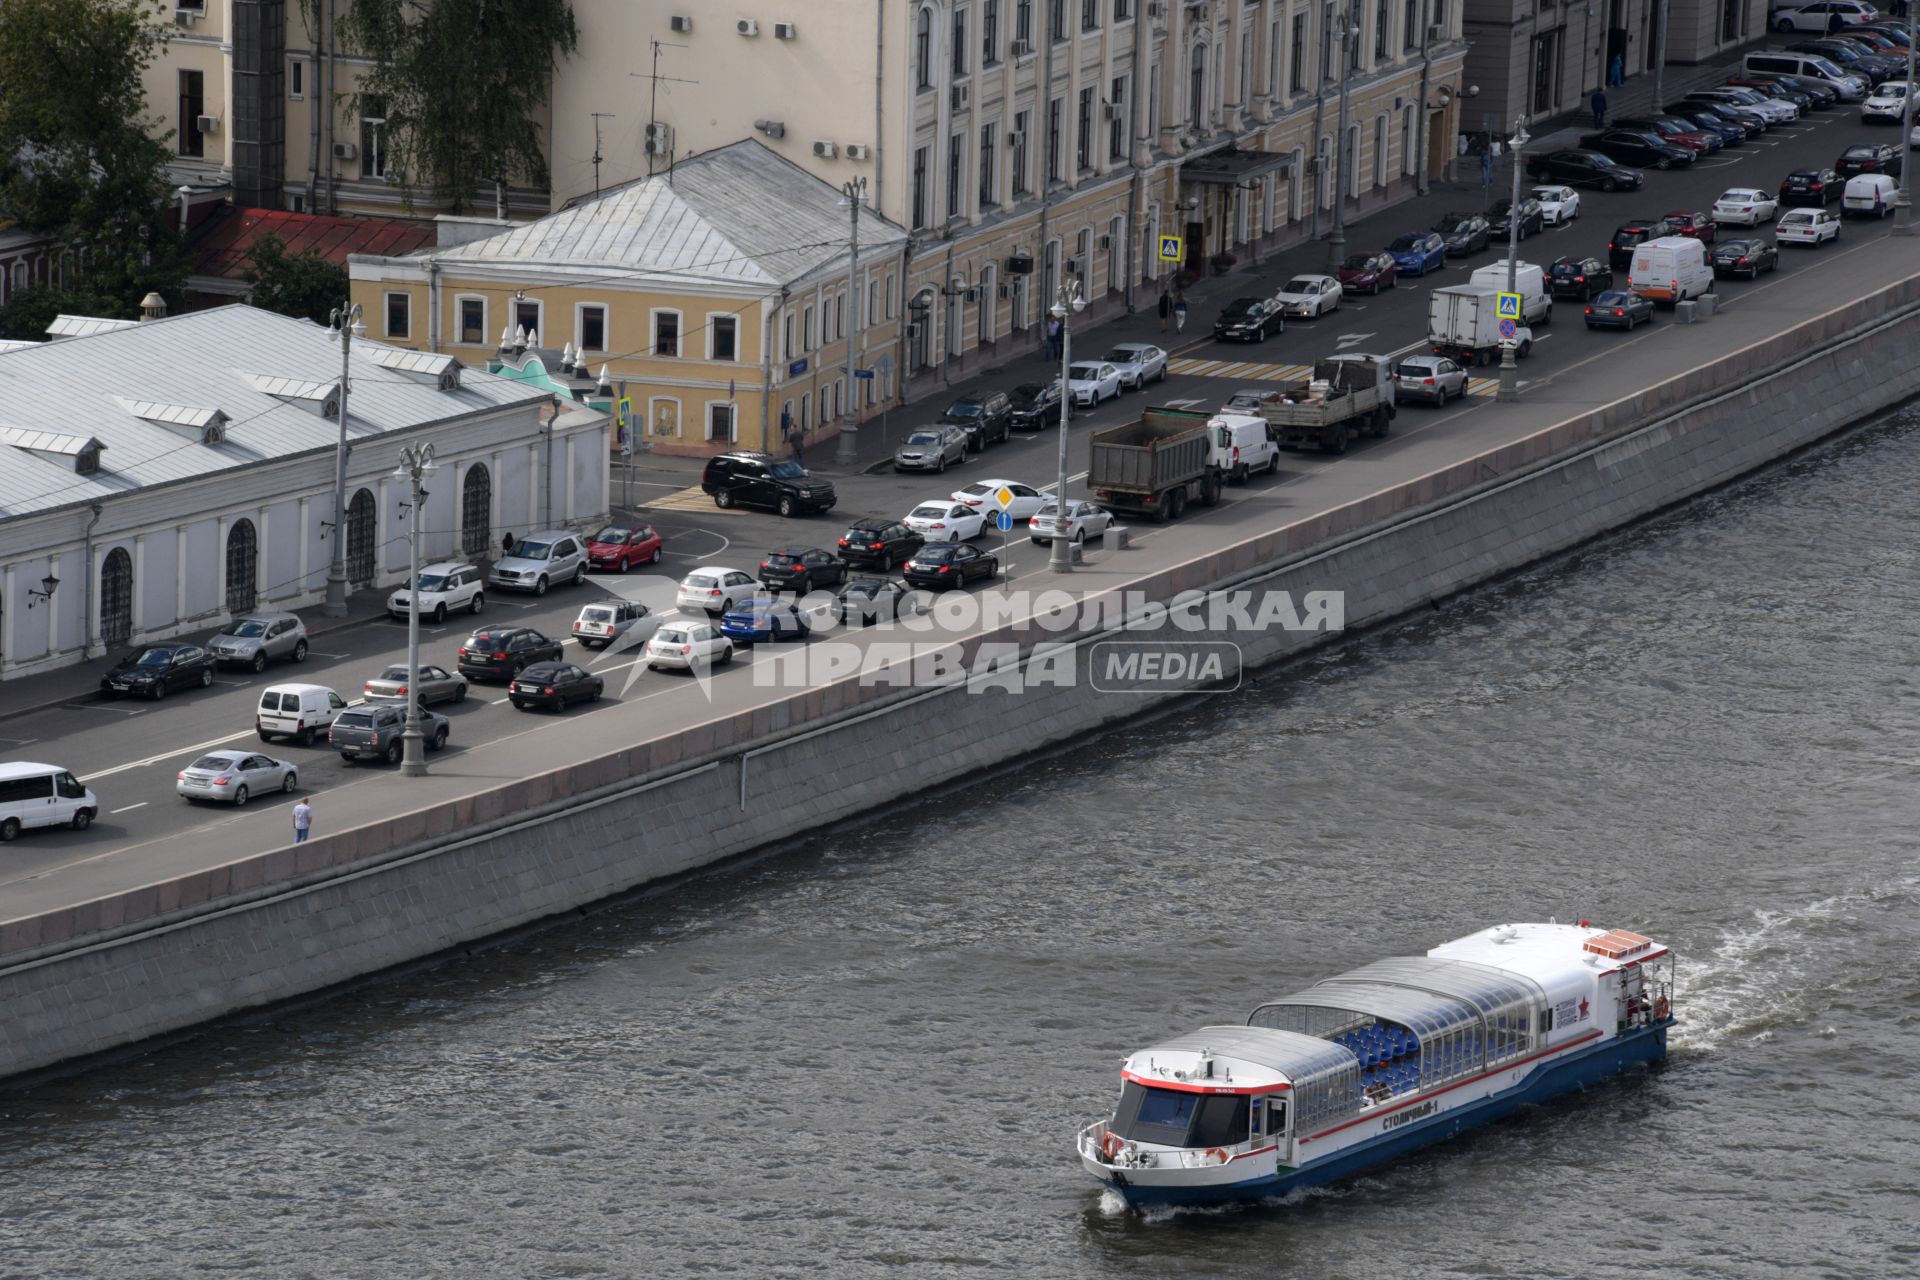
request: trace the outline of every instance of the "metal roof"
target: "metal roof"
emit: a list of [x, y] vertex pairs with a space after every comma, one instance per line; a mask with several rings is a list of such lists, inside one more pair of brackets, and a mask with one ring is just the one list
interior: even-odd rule
[[[0, 519], [101, 499], [143, 487], [196, 479], [272, 460], [335, 448], [339, 425], [285, 396], [335, 390], [341, 374], [341, 350], [323, 327], [238, 304], [101, 330], [93, 335], [40, 344], [0, 356], [0, 408], [15, 431], [71, 438], [80, 423], [105, 447], [99, 471], [81, 474], [25, 447], [0, 449]], [[349, 439], [406, 431], [510, 406], [546, 404], [550, 390], [469, 369], [450, 391], [383, 367], [369, 356], [384, 344], [356, 338], [350, 358]], [[140, 415], [129, 406], [218, 410], [227, 416], [219, 441], [210, 443]]]
[[83, 337], [133, 327], [141, 322], [133, 320], [101, 318], [59, 314], [46, 331], [49, 336], [55, 338]]
[[95, 438], [8, 425], [0, 425], [0, 443], [23, 449], [75, 457], [89, 449], [102, 447]]
[[43, 344], [36, 342], [17, 340], [0, 339], [0, 353], [16, 350], [32, 348]]
[[250, 266], [247, 255], [265, 234], [274, 234], [282, 243], [289, 258], [311, 250], [330, 263], [344, 266], [350, 253], [405, 255], [433, 245], [436, 227], [429, 221], [357, 216], [350, 218], [267, 209], [221, 207], [208, 221], [196, 226], [190, 239], [197, 273], [241, 280]]
[[459, 366], [460, 362], [453, 356], [392, 347], [370, 346], [367, 353], [369, 359], [385, 368], [398, 371], [421, 373], [435, 378]]
[[1286, 1028], [1313, 1035], [1330, 1034], [1361, 1015], [1404, 1026], [1424, 1039], [1453, 1027], [1478, 1023], [1490, 1012], [1519, 1005], [1545, 1005], [1545, 996], [1539, 985], [1527, 977], [1480, 963], [1427, 957], [1391, 957], [1324, 980], [1306, 989], [1260, 1005], [1249, 1017], [1250, 1025]]
[[[749, 138], [676, 164], [670, 172], [642, 179], [539, 220], [428, 257], [447, 265], [541, 266], [552, 274], [594, 278], [629, 272], [638, 277], [776, 286], [791, 283], [846, 257], [851, 218], [839, 190]], [[906, 239], [905, 231], [866, 208], [860, 213], [862, 250], [896, 246]]]
[[210, 425], [226, 421], [228, 416], [220, 409], [167, 404], [132, 399], [116, 395], [112, 400], [134, 416], [152, 422], [201, 430]]
[[1238, 1059], [1278, 1072], [1297, 1084], [1323, 1074], [1352, 1067], [1355, 1059], [1350, 1049], [1320, 1038], [1278, 1029], [1254, 1026], [1229, 1025], [1206, 1027], [1159, 1042], [1132, 1055], [1135, 1060], [1163, 1053], [1200, 1053], [1205, 1050], [1216, 1056]]

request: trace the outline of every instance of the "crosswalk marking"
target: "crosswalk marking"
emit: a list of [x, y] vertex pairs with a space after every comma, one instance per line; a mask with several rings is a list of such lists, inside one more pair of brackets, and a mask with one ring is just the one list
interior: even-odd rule
[[681, 489], [644, 503], [646, 509], [657, 511], [698, 511], [703, 513], [727, 516], [742, 515], [746, 513], [739, 508], [725, 509], [717, 507], [712, 498], [696, 485]]
[[1281, 382], [1298, 381], [1311, 377], [1311, 366], [1304, 364], [1271, 364], [1256, 362], [1180, 358], [1170, 361], [1169, 371], [1176, 374], [1192, 375], [1218, 378]]

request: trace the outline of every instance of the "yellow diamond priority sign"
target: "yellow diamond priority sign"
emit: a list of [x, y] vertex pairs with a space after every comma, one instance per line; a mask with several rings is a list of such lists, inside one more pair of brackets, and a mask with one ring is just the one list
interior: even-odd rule
[[1015, 496], [1012, 490], [1008, 487], [1003, 485], [996, 492], [994, 496], [1002, 509], [1009, 509]]
[[1499, 292], [1497, 296], [1497, 304], [1496, 315], [1498, 319], [1517, 320], [1522, 319], [1522, 297], [1519, 293]]

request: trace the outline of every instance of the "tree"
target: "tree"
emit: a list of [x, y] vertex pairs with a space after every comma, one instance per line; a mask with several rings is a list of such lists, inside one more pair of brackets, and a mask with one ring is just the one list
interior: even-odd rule
[[249, 284], [252, 305], [283, 314], [325, 323], [330, 312], [344, 302], [350, 290], [346, 267], [329, 262], [313, 248], [296, 255], [287, 254], [284, 242], [271, 232], [263, 233], [246, 253], [244, 277]]
[[356, 0], [340, 30], [374, 64], [359, 85], [360, 114], [385, 120], [380, 134], [389, 173], [409, 197], [422, 184], [459, 214], [478, 183], [516, 179], [543, 188], [548, 182], [548, 167], [535, 119], [548, 100], [552, 77], [561, 59], [577, 50], [578, 32], [569, 0]]

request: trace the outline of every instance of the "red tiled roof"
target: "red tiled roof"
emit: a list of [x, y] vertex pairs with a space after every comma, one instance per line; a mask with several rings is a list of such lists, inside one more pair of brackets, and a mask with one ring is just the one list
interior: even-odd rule
[[290, 256], [312, 249], [331, 262], [344, 266], [349, 253], [400, 255], [431, 246], [437, 236], [430, 222], [383, 218], [347, 218], [255, 208], [233, 208], [225, 211], [196, 236], [193, 248], [197, 274], [242, 279], [246, 269], [245, 255], [264, 233], [271, 232], [282, 240]]

